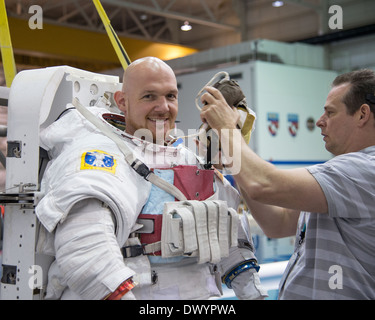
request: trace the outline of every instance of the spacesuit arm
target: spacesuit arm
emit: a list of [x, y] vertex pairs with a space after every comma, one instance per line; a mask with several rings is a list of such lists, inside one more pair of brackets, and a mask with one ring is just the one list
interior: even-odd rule
[[254, 252], [254, 246], [252, 240], [250, 229], [246, 214], [245, 212], [239, 221], [238, 228], [238, 245], [230, 248], [229, 255], [227, 258], [222, 259], [219, 265], [219, 269], [223, 282], [228, 286], [226, 287], [231, 288], [239, 299], [249, 299], [247, 300], [263, 299], [267, 297], [267, 293], [261, 286], [258, 272], [259, 268]]
[[133, 276], [135, 272], [124, 265], [123, 258], [115, 234], [115, 225], [112, 213], [109, 209], [103, 206], [101, 202], [95, 199], [87, 199], [75, 204], [64, 222], [57, 226], [55, 238], [56, 260], [62, 278], [61, 281], [69, 287], [72, 291], [83, 299], [101, 299], [116, 291], [123, 282]]

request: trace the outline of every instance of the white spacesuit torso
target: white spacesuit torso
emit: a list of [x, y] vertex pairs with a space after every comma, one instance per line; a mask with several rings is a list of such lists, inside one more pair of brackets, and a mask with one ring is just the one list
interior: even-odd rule
[[[137, 299], [206, 299], [213, 296], [220, 296], [220, 276], [236, 263], [254, 258], [252, 251], [232, 248], [235, 252], [231, 258], [225, 258], [217, 264], [207, 263], [197, 263], [197, 257], [179, 257], [163, 258], [159, 254], [141, 255], [124, 259], [125, 267], [115, 267], [111, 275], [100, 277], [90, 277], [75, 286], [75, 282], [60, 274], [66, 259], [72, 258], [55, 251], [60, 247], [57, 237], [53, 246], [51, 240], [58, 226], [63, 225], [73, 207], [79, 203], [97, 201], [104, 204], [104, 209], [110, 212], [113, 217], [116, 242], [111, 244], [112, 248], [99, 247], [94, 253], [98, 255], [97, 259], [85, 256], [84, 252], [75, 258], [78, 263], [92, 263], [91, 267], [77, 269], [71, 279], [83, 279], [87, 269], [94, 268], [103, 274], [111, 268], [100, 259], [101, 250], [116, 251], [120, 248], [138, 243], [138, 237], [134, 238], [134, 233], [141, 228], [138, 219], [140, 214], [146, 217], [162, 215], [163, 203], [176, 201], [173, 196], [151, 184], [131, 168], [114, 142], [102, 133], [76, 111], [69, 111], [41, 133], [41, 147], [47, 150], [51, 158], [43, 178], [42, 189], [44, 196], [36, 208], [36, 213], [46, 231], [47, 237], [41, 236], [37, 248], [42, 252], [59, 257], [50, 268], [49, 282], [47, 290], [47, 298], [55, 299], [64, 298], [90, 298], [100, 299], [107, 290], [112, 291], [127, 277], [133, 276], [138, 284], [132, 291]], [[163, 179], [179, 187], [191, 200], [218, 199], [226, 201], [228, 206], [236, 210], [240, 200], [238, 192], [224, 179], [210, 170], [203, 170], [192, 152], [180, 145], [176, 147], [155, 145], [127, 135], [122, 131], [108, 124], [118, 135], [122, 136], [125, 144], [138, 158]], [[91, 111], [99, 116], [109, 113], [106, 109], [91, 107]], [[257, 273], [255, 273], [254, 289], [262, 296]], [[184, 177], [191, 176], [191, 172], [196, 172], [196, 176], [184, 183]], [[87, 286], [99, 292], [97, 295], [88, 293]], [[142, 236], [146, 241], [150, 234], [139, 234], [142, 243]], [[250, 230], [245, 230], [241, 235], [250, 234]], [[83, 230], [77, 230], [77, 236]]]

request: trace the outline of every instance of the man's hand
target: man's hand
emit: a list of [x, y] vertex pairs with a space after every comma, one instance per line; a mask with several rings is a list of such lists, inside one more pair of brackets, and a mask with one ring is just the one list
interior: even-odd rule
[[205, 88], [206, 92], [202, 95], [201, 100], [204, 105], [200, 114], [202, 122], [208, 123], [210, 127], [217, 130], [220, 135], [220, 129], [235, 129], [238, 122], [240, 116], [236, 108], [233, 108], [227, 104], [227, 103], [221, 92], [217, 89], [209, 86]]

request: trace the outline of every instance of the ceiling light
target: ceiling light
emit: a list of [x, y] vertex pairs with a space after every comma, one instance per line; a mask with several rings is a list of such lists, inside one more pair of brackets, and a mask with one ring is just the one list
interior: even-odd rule
[[189, 31], [193, 28], [192, 27], [189, 23], [188, 21], [185, 21], [183, 25], [181, 26], [181, 30], [184, 31]]
[[273, 7], [280, 7], [284, 5], [284, 2], [282, 1], [273, 1], [272, 4]]

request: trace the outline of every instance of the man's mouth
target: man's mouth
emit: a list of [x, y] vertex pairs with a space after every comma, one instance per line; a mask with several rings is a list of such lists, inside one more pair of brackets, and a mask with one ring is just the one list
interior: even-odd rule
[[156, 139], [155, 143], [159, 144], [163, 144], [164, 142], [165, 137], [165, 133], [169, 128], [169, 118], [165, 118], [147, 117], [147, 120], [151, 122], [149, 122], [149, 127], [148, 127], [151, 131], [155, 130], [154, 135], [154, 139]]
[[163, 130], [163, 131], [167, 129], [169, 125], [169, 118], [159, 118], [150, 117], [146, 118], [150, 121], [150, 129], [151, 127], [155, 127], [157, 129]]
[[168, 118], [150, 118], [150, 117], [147, 119], [153, 122], [163, 124], [167, 121], [168, 121]]

